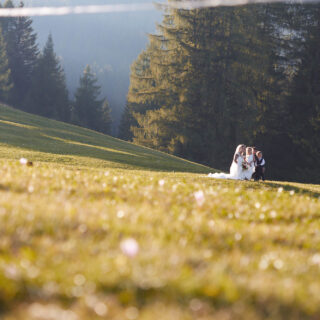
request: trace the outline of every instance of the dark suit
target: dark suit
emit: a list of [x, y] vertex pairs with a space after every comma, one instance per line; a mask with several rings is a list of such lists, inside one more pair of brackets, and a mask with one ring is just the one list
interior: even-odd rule
[[265, 162], [264, 158], [258, 159], [258, 157], [256, 163], [255, 167], [254, 180], [257, 181], [261, 179], [264, 181], [265, 179]]

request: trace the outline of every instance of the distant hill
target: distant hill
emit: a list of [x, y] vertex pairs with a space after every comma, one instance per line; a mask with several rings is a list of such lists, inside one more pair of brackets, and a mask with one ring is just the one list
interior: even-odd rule
[[175, 157], [170, 155], [146, 148], [135, 145], [94, 131], [26, 113], [0, 104], [0, 158], [11, 159], [18, 159], [25, 157], [33, 161], [39, 161], [60, 163], [70, 165], [91, 167], [92, 168], [114, 168], [148, 170], [206, 173], [210, 171], [210, 168]]
[[[155, 31], [157, 21], [161, 21], [161, 13], [155, 9], [154, 11], [146, 12], [70, 16], [46, 17], [33, 17], [34, 28], [38, 35], [40, 47], [44, 45], [49, 33], [52, 32], [56, 52], [61, 57], [67, 77], [67, 83], [72, 96], [78, 84], [80, 74], [87, 64], [93, 65], [102, 86], [102, 94], [107, 97], [113, 110], [113, 116], [117, 125], [125, 104], [129, 81], [130, 65], [141, 51], [145, 48], [147, 41], [147, 34]], [[86, 0], [59, 0], [24, 0], [26, 6], [40, 6], [100, 4], [123, 3], [133, 3], [129, 0], [96, 0], [92, 1]], [[154, 2], [151, 0], [136, 0], [133, 2]]]

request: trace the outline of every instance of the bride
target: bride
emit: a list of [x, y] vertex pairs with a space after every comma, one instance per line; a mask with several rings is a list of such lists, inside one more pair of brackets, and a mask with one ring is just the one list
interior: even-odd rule
[[245, 173], [242, 166], [245, 161], [243, 154], [245, 153], [245, 145], [241, 144], [236, 149], [230, 169], [230, 173], [229, 174], [221, 173], [211, 173], [207, 176], [214, 178], [221, 179], [225, 179], [244, 180], [245, 178]]

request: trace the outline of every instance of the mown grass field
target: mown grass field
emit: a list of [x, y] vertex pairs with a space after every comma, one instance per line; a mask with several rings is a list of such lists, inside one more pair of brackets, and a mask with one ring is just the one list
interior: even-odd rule
[[[320, 186], [294, 183], [267, 182], [263, 183], [213, 180], [206, 176], [211, 169], [154, 151], [136, 146], [84, 129], [29, 115], [1, 105], [0, 113], [0, 319], [60, 319], [143, 319], [187, 320], [266, 319], [320, 319]], [[32, 160], [34, 165], [29, 167], [18, 162], [21, 156]]]

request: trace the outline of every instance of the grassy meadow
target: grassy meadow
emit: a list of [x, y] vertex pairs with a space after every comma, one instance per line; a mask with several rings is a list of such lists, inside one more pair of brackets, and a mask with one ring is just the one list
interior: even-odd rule
[[[265, 182], [225, 181], [207, 178], [212, 169], [155, 151], [130, 144], [92, 131], [20, 112], [5, 106], [0, 107], [0, 320], [78, 320], [82, 319], [143, 320], [199, 320], [320, 319], [320, 185], [269, 181]], [[33, 162], [32, 167], [19, 163], [22, 156]]]

